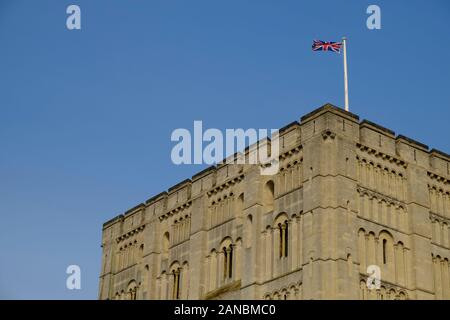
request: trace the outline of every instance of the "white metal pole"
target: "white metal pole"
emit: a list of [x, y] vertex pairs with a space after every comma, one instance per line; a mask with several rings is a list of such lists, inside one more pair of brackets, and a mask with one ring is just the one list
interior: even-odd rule
[[349, 111], [348, 89], [348, 84], [347, 65], [346, 44], [346, 39], [344, 36], [342, 40], [343, 44], [343, 50], [344, 68], [344, 82], [345, 100], [345, 110], [348, 111]]

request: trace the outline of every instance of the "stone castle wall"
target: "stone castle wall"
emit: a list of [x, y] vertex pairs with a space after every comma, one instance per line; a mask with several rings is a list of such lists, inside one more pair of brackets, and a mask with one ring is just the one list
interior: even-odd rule
[[[450, 156], [406, 137], [366, 120], [360, 122], [358, 116], [328, 104], [280, 129], [280, 171], [272, 176], [261, 175], [259, 165], [222, 164], [207, 169], [105, 223], [102, 238], [102, 262], [99, 293], [99, 299], [450, 299]], [[378, 265], [381, 270], [381, 289], [368, 290], [366, 283], [368, 265]]]

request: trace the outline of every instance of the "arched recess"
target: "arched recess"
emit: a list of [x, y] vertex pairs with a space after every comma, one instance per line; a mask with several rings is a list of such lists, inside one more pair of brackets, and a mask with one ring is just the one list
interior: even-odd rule
[[406, 253], [405, 245], [400, 240], [396, 245], [394, 255], [395, 253], [395, 258], [396, 278], [396, 282], [400, 284], [401, 285], [406, 286], [407, 273], [406, 270], [406, 256], [405, 251]]
[[241, 279], [241, 273], [242, 253], [242, 240], [241, 238], [237, 238], [233, 247], [234, 255], [233, 270], [234, 268], [233, 274], [234, 272], [233, 279], [237, 280]]
[[168, 257], [169, 248], [170, 244], [170, 236], [169, 232], [165, 232], [163, 236], [162, 243], [162, 257], [163, 259], [167, 259]]
[[274, 183], [271, 179], [264, 185], [263, 194], [263, 203], [265, 210], [265, 212], [270, 212], [274, 210], [274, 194], [275, 188]]
[[135, 280], [131, 280], [128, 285], [127, 287], [126, 294], [126, 299], [129, 300], [136, 300], [137, 298], [137, 294], [138, 288]]
[[143, 299], [147, 299], [149, 297], [151, 290], [151, 285], [150, 281], [151, 277], [150, 272], [150, 268], [148, 264], [147, 263], [144, 267], [143, 278], [143, 283], [141, 286], [142, 291]]
[[366, 254], [367, 262], [367, 266], [372, 265], [377, 265], [377, 261], [376, 256], [377, 255], [376, 248], [376, 240], [375, 233], [371, 231], [371, 232], [368, 233], [367, 240], [367, 256]]
[[367, 266], [366, 262], [367, 260], [366, 255], [367, 257], [366, 246], [366, 233], [364, 229], [360, 228], [358, 231], [358, 257], [360, 268], [360, 273], [366, 273]]
[[242, 193], [237, 197], [235, 209], [236, 211], [236, 217], [241, 218], [242, 218], [244, 209], [244, 194]]
[[264, 274], [264, 280], [268, 280], [272, 278], [273, 270], [273, 259], [274, 253], [273, 234], [273, 230], [274, 230], [271, 225], [267, 225], [263, 234], [264, 234], [263, 247], [264, 249], [262, 253], [263, 253], [264, 257], [263, 262], [264, 260], [264, 268], [263, 266]]
[[181, 282], [180, 295], [182, 299], [188, 299], [189, 297], [189, 265], [187, 261], [184, 261], [182, 265], [181, 272]]
[[216, 250], [213, 248], [210, 253], [207, 257], [207, 263], [208, 267], [207, 272], [208, 272], [207, 277], [207, 291], [211, 291], [215, 289], [217, 286], [217, 259], [218, 255]]
[[407, 294], [405, 292], [401, 291], [398, 296], [399, 296], [399, 300], [407, 300]]
[[445, 222], [443, 222], [442, 227], [442, 246], [446, 247], [446, 248], [450, 247], [449, 238], [449, 228], [447, 223]]
[[351, 278], [353, 273], [353, 259], [351, 253], [349, 253], [351, 252], [347, 253], [347, 269], [349, 278]]
[[245, 246], [246, 248], [250, 248], [252, 246], [253, 240], [253, 218], [251, 214], [248, 214], [245, 220], [244, 234]]
[[158, 295], [159, 299], [163, 299], [164, 300], [168, 298], [168, 276], [166, 270], [163, 270], [161, 273], [160, 277], [157, 280]]
[[398, 228], [401, 230], [407, 231], [408, 229], [408, 215], [406, 210], [404, 206], [402, 205], [400, 205], [398, 209]]

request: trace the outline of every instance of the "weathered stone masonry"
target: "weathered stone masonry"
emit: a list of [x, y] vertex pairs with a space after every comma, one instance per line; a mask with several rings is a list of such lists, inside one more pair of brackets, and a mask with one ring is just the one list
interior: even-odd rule
[[[205, 170], [105, 223], [102, 238], [102, 262], [99, 293], [99, 299], [450, 299], [450, 156], [406, 137], [366, 120], [360, 122], [358, 116], [327, 104], [280, 130], [280, 172], [272, 176], [261, 175], [258, 165], [222, 164]], [[381, 289], [369, 291], [365, 285], [367, 265], [378, 265], [381, 269]]]

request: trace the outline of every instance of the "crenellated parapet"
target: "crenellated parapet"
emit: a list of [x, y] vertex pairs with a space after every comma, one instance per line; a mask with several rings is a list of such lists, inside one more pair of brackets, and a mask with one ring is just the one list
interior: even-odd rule
[[[103, 224], [102, 241], [102, 269], [100, 279], [100, 299], [125, 299], [132, 297], [139, 299], [242, 299], [417, 299], [450, 298], [450, 155], [405, 136], [330, 104], [326, 104], [279, 129], [277, 135], [263, 139], [135, 206]], [[279, 143], [278, 170], [271, 175], [261, 174], [261, 169], [271, 167], [275, 162], [261, 164], [240, 163], [242, 159], [250, 159], [259, 145], [273, 146], [275, 137]], [[367, 288], [367, 266], [378, 265], [382, 273], [381, 287], [373, 291]]]

